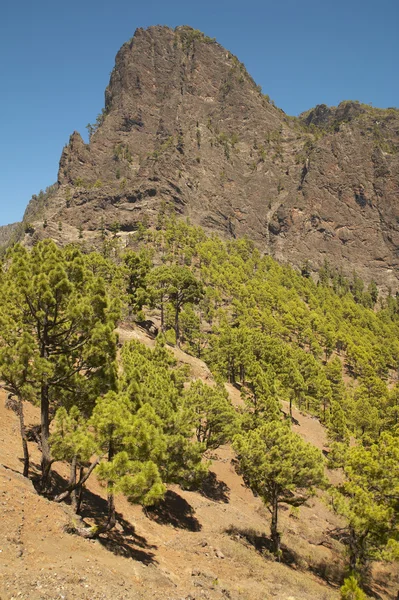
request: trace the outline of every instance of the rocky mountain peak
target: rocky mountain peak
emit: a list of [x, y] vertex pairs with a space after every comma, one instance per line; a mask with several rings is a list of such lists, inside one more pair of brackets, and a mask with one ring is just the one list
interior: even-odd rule
[[140, 222], [155, 224], [160, 207], [165, 205], [178, 214], [224, 236], [250, 236], [262, 250], [299, 266], [307, 260], [315, 270], [326, 260], [350, 275], [355, 268], [366, 281], [374, 279], [381, 285], [398, 289], [399, 247], [399, 112], [395, 109], [378, 109], [353, 101], [343, 102], [336, 107], [319, 105], [297, 118], [286, 116], [256, 84], [237, 57], [201, 32], [186, 26], [175, 28], [156, 26], [137, 30], [132, 38], [120, 47], [105, 95], [105, 108], [89, 128], [90, 140], [86, 145], [78, 132], [73, 133], [61, 156], [57, 190], [45, 204], [47, 219], [66, 224], [56, 235], [60, 242], [80, 236], [94, 244], [100, 229], [119, 228], [123, 236], [135, 230]]

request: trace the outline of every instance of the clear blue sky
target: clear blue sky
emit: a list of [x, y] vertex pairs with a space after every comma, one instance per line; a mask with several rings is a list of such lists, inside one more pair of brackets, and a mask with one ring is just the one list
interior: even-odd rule
[[203, 31], [237, 55], [263, 90], [288, 114], [295, 115], [317, 104], [337, 105], [343, 99], [356, 99], [380, 107], [399, 106], [399, 0], [147, 0], [2, 0], [0, 11], [0, 225], [20, 220], [26, 205], [32, 194], [56, 181], [60, 152], [74, 129], [86, 135], [85, 124], [93, 122], [103, 106], [104, 93], [116, 53], [122, 44], [132, 36], [136, 28], [155, 24], [176, 25], [187, 24]]

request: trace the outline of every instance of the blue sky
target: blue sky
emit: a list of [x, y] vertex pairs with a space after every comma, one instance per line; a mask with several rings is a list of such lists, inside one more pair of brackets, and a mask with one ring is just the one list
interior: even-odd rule
[[142, 2], [122, 0], [2, 0], [0, 11], [0, 225], [20, 220], [30, 196], [56, 181], [59, 160], [62, 149], [74, 129], [86, 135], [85, 124], [94, 121], [104, 104], [104, 91], [119, 47], [132, 36], [136, 28], [157, 24], [173, 26], [187, 24], [203, 31], [237, 55], [263, 90], [289, 114], [295, 115], [317, 104], [337, 105], [343, 99], [355, 99], [381, 107], [399, 106], [399, 35], [399, 0], [198, 0], [146, 0]]

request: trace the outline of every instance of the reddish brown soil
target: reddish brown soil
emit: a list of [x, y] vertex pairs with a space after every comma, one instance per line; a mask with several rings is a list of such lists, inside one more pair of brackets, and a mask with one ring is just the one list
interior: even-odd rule
[[[342, 546], [328, 534], [341, 523], [321, 498], [314, 498], [295, 515], [289, 509], [281, 511], [281, 529], [283, 534], [284, 562], [276, 563], [268, 553], [269, 516], [261, 501], [248, 490], [234, 468], [234, 457], [230, 447], [223, 447], [210, 455], [212, 475], [203, 493], [184, 491], [172, 485], [161, 508], [146, 514], [140, 507], [132, 505], [123, 497], [117, 497], [118, 524], [115, 530], [97, 541], [85, 540], [64, 530], [76, 520], [69, 506], [52, 502], [36, 493], [31, 482], [22, 477], [21, 448], [16, 414], [5, 407], [5, 393], [0, 391], [0, 599], [53, 600], [123, 600], [127, 599], [198, 600], [202, 599], [285, 600], [338, 600], [343, 569]], [[88, 524], [102, 517], [105, 506], [103, 489], [93, 476], [86, 494], [83, 515]], [[296, 429], [307, 439], [320, 447], [325, 443], [323, 428], [318, 421], [295, 412]], [[376, 587], [384, 600], [394, 597], [394, 575], [381, 568], [376, 574], [380, 581]], [[209, 371], [203, 363], [176, 351], [179, 359], [189, 362], [193, 370], [192, 376], [208, 378]], [[38, 410], [28, 404], [25, 408], [28, 425], [38, 422]], [[40, 454], [35, 444], [30, 442], [33, 476], [40, 460]], [[67, 477], [67, 465], [57, 464], [57, 476]], [[145, 334], [135, 333], [141, 340]]]

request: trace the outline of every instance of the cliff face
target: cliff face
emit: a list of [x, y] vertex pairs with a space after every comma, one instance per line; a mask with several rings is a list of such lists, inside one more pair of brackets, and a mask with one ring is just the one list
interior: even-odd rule
[[288, 117], [262, 94], [239, 60], [213, 40], [190, 28], [152, 27], [138, 31], [119, 51], [105, 96], [105, 109], [93, 127], [90, 142], [87, 146], [77, 132], [72, 135], [61, 156], [57, 191], [52, 195], [46, 210], [49, 229], [60, 241], [73, 238], [82, 228], [84, 238], [95, 239], [97, 231], [119, 223], [122, 232], [134, 231], [140, 221], [155, 223], [158, 210], [165, 203], [194, 222], [227, 236], [249, 235], [264, 250], [283, 260], [300, 265], [307, 259], [315, 269], [326, 259], [349, 274], [354, 269], [366, 280], [375, 279], [378, 284], [398, 289], [399, 267], [399, 111], [395, 109], [380, 110], [354, 102], [343, 102], [336, 109], [321, 105], [297, 118]]
[[19, 223], [14, 223], [12, 224], [7, 225], [3, 226], [0, 226], [0, 250], [8, 245], [8, 243], [12, 240], [14, 235], [16, 234], [18, 229], [20, 225]]

